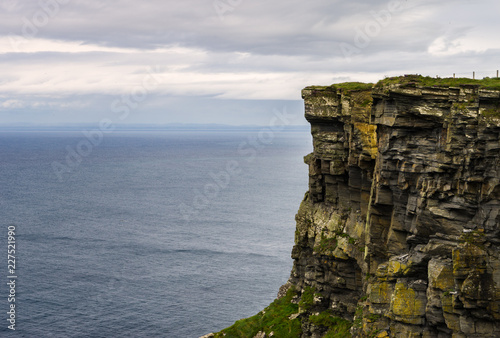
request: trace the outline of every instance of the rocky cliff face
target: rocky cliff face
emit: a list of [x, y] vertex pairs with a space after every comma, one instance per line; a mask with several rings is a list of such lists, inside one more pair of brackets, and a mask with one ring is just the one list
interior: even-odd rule
[[[308, 320], [309, 316], [326, 313], [353, 321], [352, 335], [362, 337], [497, 337], [500, 331], [500, 187], [500, 92], [467, 85], [456, 87], [424, 87], [410, 83], [380, 86], [367, 90], [349, 91], [334, 87], [307, 87], [302, 91], [306, 118], [311, 124], [315, 152], [304, 158], [309, 167], [309, 189], [296, 216], [297, 226], [293, 251], [294, 265], [289, 282], [280, 290], [282, 295], [291, 285], [297, 294], [295, 299], [299, 306], [303, 337], [322, 337], [329, 328]], [[307, 307], [303, 306], [306, 295], [312, 299]]]

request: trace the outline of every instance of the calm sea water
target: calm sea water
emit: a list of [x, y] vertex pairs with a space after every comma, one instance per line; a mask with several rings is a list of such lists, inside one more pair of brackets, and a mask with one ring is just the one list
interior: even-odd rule
[[[0, 244], [4, 254], [0, 266], [0, 335], [26, 337], [195, 337], [227, 327], [238, 319], [256, 314], [274, 299], [280, 285], [286, 282], [292, 265], [291, 253], [295, 226], [294, 217], [307, 186], [307, 169], [301, 158], [312, 150], [309, 132], [283, 132], [272, 135], [249, 131], [228, 132], [150, 132], [115, 132], [104, 137], [100, 143], [90, 149], [84, 147], [85, 138], [81, 132], [0, 132], [0, 203], [1, 213]], [[7, 228], [10, 224], [16, 226], [16, 332], [8, 330]], [[71, 154], [77, 147], [84, 156], [79, 159]], [[53, 162], [59, 162], [59, 178], [53, 167]], [[72, 165], [70, 173], [61, 171], [68, 164]]]

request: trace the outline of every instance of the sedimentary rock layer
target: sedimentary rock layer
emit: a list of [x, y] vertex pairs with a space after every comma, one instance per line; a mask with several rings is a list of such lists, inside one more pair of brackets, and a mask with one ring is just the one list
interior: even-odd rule
[[[294, 266], [289, 281], [282, 291], [293, 285], [299, 297], [307, 290], [314, 293], [313, 305], [305, 309], [298, 309], [303, 318], [326, 311], [355, 322], [351, 331], [354, 336], [427, 337], [497, 337], [500, 329], [500, 198], [500, 92], [467, 85], [458, 87], [423, 87], [411, 84], [381, 86], [359, 91], [348, 91], [334, 87], [307, 87], [303, 91], [306, 119], [310, 122], [315, 152], [304, 158], [309, 167], [309, 189], [296, 216], [297, 226], [293, 251]], [[302, 320], [303, 337], [321, 337], [327, 329]]]

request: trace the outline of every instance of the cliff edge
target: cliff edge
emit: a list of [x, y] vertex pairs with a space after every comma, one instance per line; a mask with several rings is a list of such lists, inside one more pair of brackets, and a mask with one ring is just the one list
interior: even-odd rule
[[289, 281], [280, 290], [277, 300], [258, 315], [239, 322], [214, 336], [284, 337], [497, 337], [500, 330], [500, 90], [485, 88], [481, 81], [471, 84], [455, 84], [452, 79], [428, 86], [421, 76], [406, 76], [382, 81], [376, 85], [351, 83], [322, 87], [307, 87], [301, 92], [305, 103], [305, 117], [311, 124], [314, 152], [304, 157], [309, 169], [309, 188], [296, 216], [295, 246], [292, 251], [294, 264]]

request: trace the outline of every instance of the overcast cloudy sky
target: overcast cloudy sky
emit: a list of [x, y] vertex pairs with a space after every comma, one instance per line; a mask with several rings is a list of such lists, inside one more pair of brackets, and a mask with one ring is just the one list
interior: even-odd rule
[[267, 124], [276, 109], [294, 114], [293, 124], [305, 124], [300, 90], [307, 85], [325, 85], [347, 81], [375, 81], [386, 76], [413, 73], [434, 76], [471, 76], [474, 70], [481, 76], [495, 76], [500, 66], [500, 3], [495, 0], [397, 0], [393, 1], [281, 0], [147, 0], [143, 1], [121, 0], [0, 0], [0, 124], [21, 123], [47, 124], [68, 123], [96, 123], [105, 118], [121, 123], [188, 123]]

